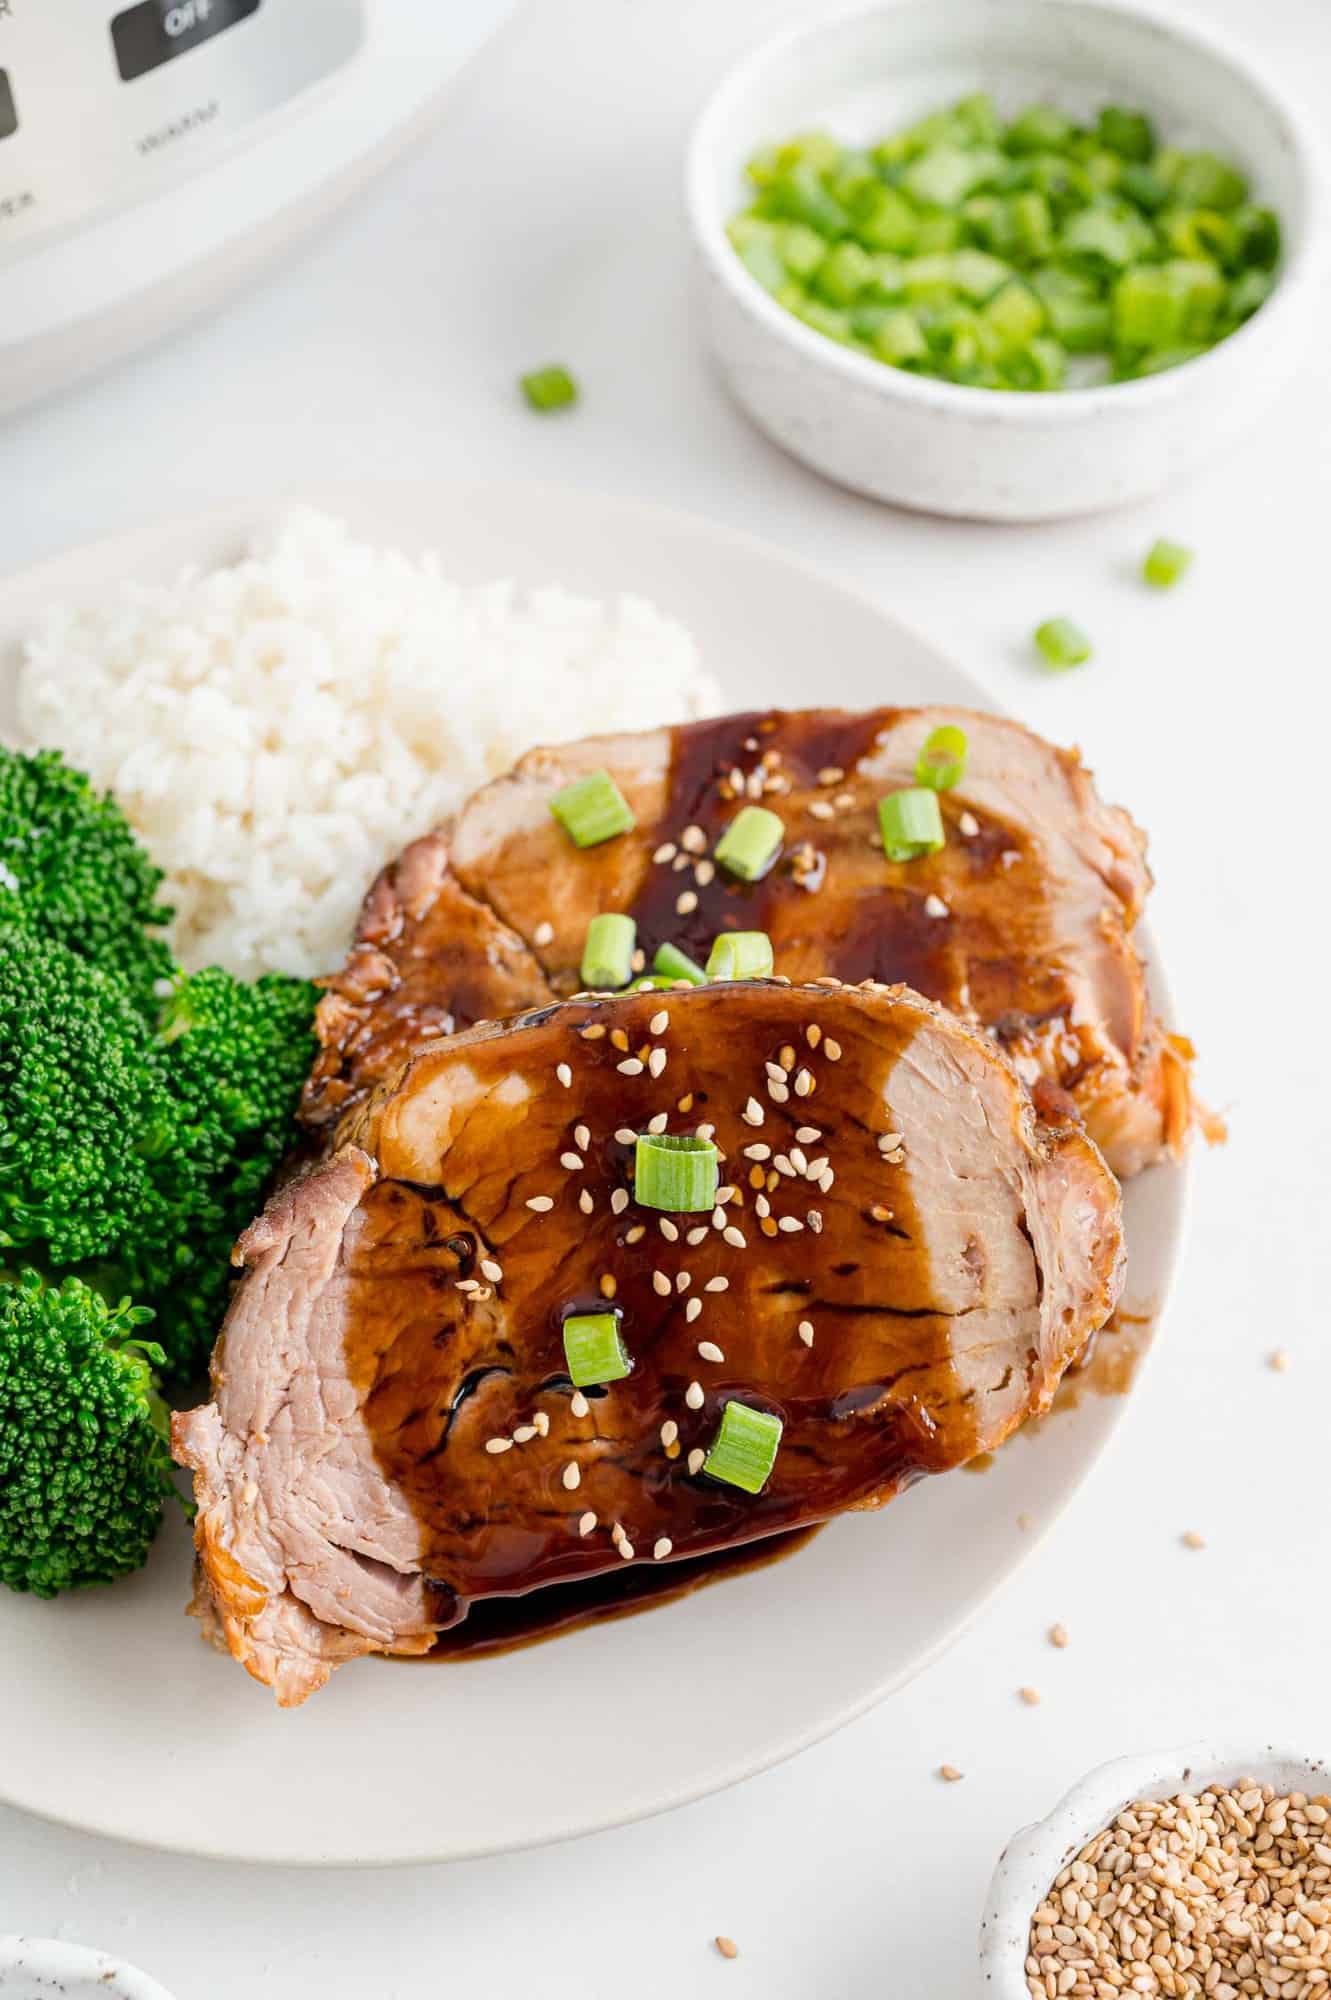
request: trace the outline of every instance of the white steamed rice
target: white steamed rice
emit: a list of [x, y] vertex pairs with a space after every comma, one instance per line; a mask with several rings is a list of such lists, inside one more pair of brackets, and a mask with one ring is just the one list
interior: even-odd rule
[[383, 863], [534, 744], [685, 719], [717, 709], [720, 695], [687, 631], [635, 596], [604, 603], [552, 588], [523, 593], [507, 582], [465, 588], [447, 580], [434, 556], [415, 560], [355, 541], [341, 523], [304, 508], [290, 513], [238, 563], [157, 586], [127, 584], [100, 607], [51, 608], [27, 645], [19, 679], [19, 723], [32, 743], [56, 746], [116, 796], [169, 879], [164, 893], [177, 909], [172, 944], [187, 968], [217, 962], [246, 977], [271, 969], [309, 975], [334, 968], [344, 955], [363, 893]]

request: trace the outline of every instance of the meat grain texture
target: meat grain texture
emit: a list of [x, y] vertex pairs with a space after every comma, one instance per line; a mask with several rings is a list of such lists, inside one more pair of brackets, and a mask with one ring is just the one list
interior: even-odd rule
[[[1045, 1123], [996, 1041], [901, 987], [842, 988], [751, 982], [562, 1004], [422, 1045], [344, 1119], [329, 1157], [278, 1193], [238, 1246], [245, 1272], [215, 1358], [212, 1403], [175, 1419], [176, 1453], [196, 1474], [201, 1613], [237, 1658], [286, 1705], [300, 1702], [357, 1654], [422, 1652], [481, 1599], [604, 1574], [628, 1562], [677, 1561], [886, 1501], [915, 1481], [990, 1450], [1050, 1401], [1062, 1373], [1112, 1311], [1121, 1283], [1122, 1240], [1118, 1186], [1077, 1122]], [[542, 834], [522, 777], [484, 796], [455, 844], [456, 876], [427, 842], [378, 893], [378, 924], [392, 894], [402, 915], [360, 958], [389, 944], [405, 967], [413, 883], [426, 917], [488, 850], [510, 859], [487, 972], [502, 992], [563, 977], [578, 916], [562, 911], [543, 964], [521, 939], [541, 922], [520, 853], [540, 854]], [[632, 1135], [663, 1115], [671, 1132], [713, 1128], [730, 1193], [713, 1214], [663, 1216], [635, 1201]], [[700, 1461], [731, 1398], [780, 1416], [785, 1430], [770, 1480], [756, 1497], [709, 1478]], [[625, 1379], [576, 1395], [564, 1369], [563, 1315], [614, 1305], [633, 1367]], [[605, 905], [632, 903], [647, 863], [627, 851], [595, 857]], [[637, 805], [646, 804], [666, 761], [661, 740], [637, 739]], [[345, 984], [334, 998], [344, 1025], [356, 1011]], [[360, 1042], [372, 1069], [389, 1043]]]

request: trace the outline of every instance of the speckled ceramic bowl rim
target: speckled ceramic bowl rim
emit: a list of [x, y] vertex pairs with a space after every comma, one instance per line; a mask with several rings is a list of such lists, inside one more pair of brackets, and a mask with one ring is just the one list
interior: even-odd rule
[[1046, 1818], [1015, 1833], [1002, 1853], [993, 1877], [980, 1932], [980, 1962], [985, 2000], [1030, 2000], [1024, 1968], [1031, 1913], [1062, 1867], [1127, 1805], [1138, 1798], [1164, 1798], [1243, 1778], [1275, 1785], [1278, 1790], [1331, 1791], [1331, 1755], [1312, 1756], [1275, 1744], [1201, 1742], [1114, 1760], [1095, 1769], [1070, 1790]]
[[1150, 407], [1175, 395], [1180, 377], [1195, 383], [1201, 370], [1212, 371], [1222, 355], [1229, 365], [1292, 314], [1309, 309], [1331, 263], [1331, 209], [1329, 156], [1309, 115], [1275, 83], [1239, 40], [1135, 0], [1043, 0], [1047, 8], [1130, 20], [1228, 65], [1265, 104], [1280, 124], [1303, 181], [1306, 210], [1295, 239], [1286, 245], [1277, 284], [1260, 312], [1212, 350], [1174, 369], [1128, 382], [1067, 389], [1044, 395], [957, 385], [887, 366], [843, 347], [807, 327], [772, 299], [738, 259], [725, 232], [728, 216], [717, 211], [709, 189], [709, 167], [730, 119], [733, 102], [747, 87], [753, 74], [803, 43], [812, 44], [854, 22], [892, 14], [925, 0], [891, 0], [799, 25], [763, 41], [729, 71], [706, 102], [695, 123], [687, 149], [686, 203], [695, 241], [710, 271], [755, 319], [811, 361], [892, 401], [993, 415], [998, 407], [1006, 420], [1036, 429], [1078, 422], [1104, 407]]
[[[45, 2000], [45, 1995], [78, 1997], [83, 1994], [103, 1996], [103, 2000], [174, 2000], [164, 1987], [114, 1955], [57, 1940], [4, 1934], [0, 1939], [0, 1994], [12, 1994], [15, 2000]], [[29, 1974], [35, 1983], [27, 1990], [12, 1981], [12, 1975]]]

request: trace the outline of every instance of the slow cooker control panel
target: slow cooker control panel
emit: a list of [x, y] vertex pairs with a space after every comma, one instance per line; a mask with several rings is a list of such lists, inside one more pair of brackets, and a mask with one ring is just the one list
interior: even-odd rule
[[36, 241], [108, 208], [121, 208], [178, 184], [233, 148], [257, 122], [272, 117], [353, 60], [365, 34], [365, 0], [135, 0], [119, 7], [96, 0], [0, 0], [0, 267]]

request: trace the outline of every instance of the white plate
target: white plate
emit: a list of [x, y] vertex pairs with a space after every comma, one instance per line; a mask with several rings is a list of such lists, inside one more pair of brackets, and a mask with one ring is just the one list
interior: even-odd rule
[[[881, 1514], [841, 1519], [792, 1559], [642, 1615], [493, 1660], [454, 1667], [369, 1661], [349, 1668], [303, 1710], [285, 1715], [232, 1663], [207, 1650], [183, 1615], [190, 1566], [184, 1525], [172, 1524], [140, 1577], [50, 1604], [0, 1593], [0, 1798], [94, 1832], [204, 1855], [280, 1863], [385, 1863], [473, 1856], [585, 1833], [680, 1804], [749, 1775], [817, 1741], [899, 1687], [950, 1643], [1060, 1512], [1119, 1420], [1124, 1399], [1089, 1396], [1034, 1434], [1016, 1439], [983, 1476], [955, 1475], [917, 1489]], [[348, 518], [356, 532], [414, 549], [437, 546], [448, 573], [471, 583], [502, 575], [604, 593], [640, 591], [688, 624], [734, 705], [987, 701], [962, 671], [875, 606], [760, 544], [684, 516], [580, 491], [513, 485], [429, 487], [304, 496]], [[0, 587], [0, 732], [7, 726], [15, 643], [48, 600], [84, 601], [112, 582], [230, 558], [264, 514], [253, 508], [126, 536], [55, 560]], [[1129, 1300], [1163, 1305], [1182, 1235], [1185, 1175], [1169, 1168], [1140, 1179], [1128, 1193]]]

